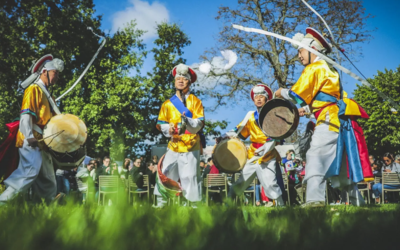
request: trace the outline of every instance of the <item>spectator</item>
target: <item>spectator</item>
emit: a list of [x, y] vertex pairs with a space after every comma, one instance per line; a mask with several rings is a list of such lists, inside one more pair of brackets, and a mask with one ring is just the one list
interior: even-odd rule
[[212, 159], [213, 158], [208, 158], [207, 162], [207, 166], [204, 169], [202, 176], [203, 179], [206, 178], [209, 173], [210, 173], [211, 167], [212, 166], [214, 165]]
[[111, 175], [119, 175], [119, 171], [118, 164], [116, 162], [112, 162], [111, 165]]
[[103, 159], [103, 163], [101, 167], [102, 169], [103, 170], [99, 172], [103, 175], [110, 174], [110, 166], [109, 168], [111, 160], [110, 157], [106, 156]]
[[155, 186], [156, 178], [157, 165], [154, 164], [153, 161], [146, 163], [146, 173], [148, 176], [150, 185], [151, 185]]
[[400, 155], [399, 154], [395, 156], [395, 162], [398, 164], [400, 164]]
[[372, 167], [372, 171], [374, 175], [374, 176], [378, 176], [381, 177], [382, 175], [381, 173], [382, 169], [382, 165], [383, 165], [380, 161], [376, 160], [372, 163], [371, 169]]
[[157, 166], [158, 164], [158, 162], [159, 160], [157, 155], [153, 155], [152, 160], [153, 165]]
[[132, 169], [130, 174], [132, 178], [132, 181], [135, 182], [138, 187], [141, 188], [143, 187], [143, 177], [142, 179], [143, 173], [143, 169], [142, 171], [141, 164], [142, 166], [141, 158], [138, 158], [134, 161]]
[[78, 187], [78, 190], [82, 193], [83, 203], [85, 203], [87, 197], [86, 196], [86, 192], [89, 184], [90, 185], [94, 185], [95, 173], [96, 171], [95, 160], [91, 159], [86, 167], [82, 164], [79, 167], [76, 175], [76, 179]]
[[374, 156], [370, 155], [369, 156], [369, 160], [371, 167], [372, 165], [375, 161], [375, 160]]
[[56, 178], [57, 190], [57, 194], [61, 193], [62, 192], [68, 195], [70, 190], [70, 185], [67, 179], [65, 174], [65, 170], [57, 169], [56, 172]]
[[76, 191], [77, 189], [77, 184], [76, 180], [77, 168], [73, 168], [75, 169], [67, 170], [64, 173], [64, 175], [65, 177], [69, 183], [70, 191]]
[[125, 158], [123, 166], [118, 167], [118, 172], [121, 178], [126, 179], [128, 178], [129, 171], [132, 169], [132, 160], [128, 158]]
[[199, 164], [200, 168], [201, 174], [202, 175], [204, 171], [206, 165], [204, 160], [201, 160]]
[[[381, 170], [382, 172], [391, 173], [400, 173], [400, 164], [396, 163], [392, 154], [390, 153], [385, 153], [383, 157], [384, 165]], [[372, 188], [372, 193], [373, 191], [376, 201], [376, 203], [379, 203], [379, 198], [381, 194], [382, 196], [382, 184], [380, 183], [375, 183]], [[384, 188], [387, 189], [396, 189], [400, 187], [400, 185], [385, 185]]]

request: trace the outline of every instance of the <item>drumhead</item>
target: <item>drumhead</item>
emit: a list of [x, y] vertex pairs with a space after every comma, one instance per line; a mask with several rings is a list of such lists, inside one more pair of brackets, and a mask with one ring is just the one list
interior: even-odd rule
[[218, 143], [214, 149], [213, 154], [213, 160], [215, 167], [219, 168], [225, 172], [232, 173], [240, 171], [245, 165], [247, 161], [247, 151], [246, 147], [243, 142], [236, 138], [231, 138], [229, 139], [225, 139]]
[[[43, 135], [44, 141], [50, 150], [61, 153], [69, 152], [73, 152], [77, 150], [82, 147], [85, 143], [87, 138], [87, 128], [84, 122], [74, 115], [70, 114], [61, 114], [53, 117], [50, 120], [43, 130]], [[59, 133], [61, 134], [54, 136], [52, 135]], [[60, 133], [61, 131], [65, 132]]]
[[259, 115], [259, 123], [261, 128], [265, 135], [274, 139], [284, 139], [288, 137], [297, 129], [299, 122], [299, 115], [297, 107], [289, 101], [282, 99], [274, 99], [266, 103], [264, 106], [263, 106]]

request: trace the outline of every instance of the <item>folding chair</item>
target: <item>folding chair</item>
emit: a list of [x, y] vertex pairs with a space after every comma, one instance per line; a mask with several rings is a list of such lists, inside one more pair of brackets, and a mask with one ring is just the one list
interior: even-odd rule
[[[363, 193], [365, 198], [365, 191], [367, 191], [367, 203], [370, 204], [370, 197], [369, 182], [362, 181], [357, 184], [358, 190]], [[362, 186], [365, 185], [365, 187]]]
[[[244, 192], [243, 196], [244, 198], [244, 194], [249, 193], [253, 193], [253, 206], [255, 206], [255, 198], [256, 190], [257, 178], [254, 178], [253, 182], [251, 183], [250, 183], [249, 187], [246, 188]], [[235, 173], [234, 177], [235, 181], [235, 182], [240, 178], [241, 174], [242, 173]], [[235, 198], [235, 203], [237, 203], [237, 199], [238, 197]], [[247, 189], [252, 186], [253, 186], [253, 189]]]
[[284, 184], [284, 187], [287, 192], [288, 202], [289, 207], [291, 203], [290, 202], [290, 194], [289, 190], [288, 177], [286, 173], [283, 173], [282, 176]]
[[99, 175], [99, 189], [98, 204], [100, 204], [101, 195], [103, 194], [103, 203], [102, 203], [104, 206], [105, 198], [106, 194], [116, 194], [117, 196], [117, 204], [118, 202], [118, 193], [120, 181], [119, 182], [119, 177], [115, 175], [116, 176], [105, 176], [101, 175], [100, 177]]
[[143, 175], [143, 188], [138, 188], [135, 182], [133, 182], [132, 177], [133, 176], [129, 175], [128, 180], [129, 184], [128, 185], [128, 196], [129, 196], [128, 200], [130, 204], [130, 202], [131, 194], [133, 197], [133, 204], [135, 200], [135, 194], [143, 194], [147, 193], [147, 198], [149, 202], [150, 196], [150, 189], [148, 175]]
[[[225, 194], [226, 198], [228, 194], [227, 189], [227, 182], [226, 175], [224, 174], [208, 174], [206, 179], [204, 181], [206, 189], [206, 204], [208, 207], [208, 201], [209, 193], [218, 193], [225, 192]], [[222, 191], [221, 189], [210, 189], [213, 187], [222, 187]]]
[[393, 189], [385, 189], [384, 185], [399, 186], [400, 186], [400, 182], [398, 173], [389, 173], [383, 172], [382, 175], [382, 196], [381, 203], [384, 204], [384, 197], [385, 191], [388, 192], [400, 192], [400, 187]]

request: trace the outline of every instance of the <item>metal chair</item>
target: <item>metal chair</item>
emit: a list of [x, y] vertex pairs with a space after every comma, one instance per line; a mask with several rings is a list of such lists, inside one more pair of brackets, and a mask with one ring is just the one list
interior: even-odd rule
[[119, 186], [120, 184], [119, 177], [115, 175], [116, 176], [99, 176], [99, 189], [98, 204], [100, 204], [101, 195], [103, 194], [103, 204], [104, 206], [105, 198], [106, 194], [116, 194], [117, 196], [117, 204], [118, 202], [118, 196]]
[[[204, 180], [204, 184], [206, 188], [206, 204], [208, 207], [208, 203], [209, 193], [220, 193], [225, 192], [225, 195], [227, 198], [228, 194], [227, 183], [227, 179], [225, 174], [208, 174], [206, 178]], [[222, 189], [210, 189], [213, 187], [222, 187]]]
[[[371, 183], [363, 181], [358, 183], [357, 184], [358, 190], [363, 192], [364, 195], [365, 193], [366, 190], [367, 192], [367, 203], [370, 204], [370, 195], [369, 184]], [[362, 187], [362, 185], [365, 185], [365, 187]]]
[[[388, 192], [400, 192], [400, 181], [398, 173], [391, 173], [383, 172], [382, 175], [382, 196], [381, 203], [384, 204], [384, 197], [385, 191]], [[399, 186], [398, 188], [392, 189], [385, 189], [384, 185]]]
[[289, 190], [288, 177], [286, 173], [283, 173], [282, 176], [284, 184], [284, 187], [287, 192], [288, 202], [289, 207], [291, 203], [290, 202], [290, 194]]
[[128, 202], [130, 203], [131, 194], [133, 197], [133, 204], [135, 200], [135, 194], [142, 194], [147, 193], [147, 196], [149, 202], [150, 196], [150, 187], [149, 182], [148, 175], [143, 175], [143, 188], [140, 188], [140, 190], [134, 181], [133, 183], [132, 177], [133, 176], [129, 175], [128, 180]]
[[[253, 206], [255, 206], [255, 198], [256, 190], [257, 178], [254, 178], [253, 182], [251, 183], [250, 183], [249, 187], [253, 186], [253, 189], [245, 189], [244, 193], [252, 193], [253, 195]], [[235, 181], [236, 182], [240, 177], [241, 173], [235, 173], [234, 177]], [[237, 199], [238, 197], [235, 198], [235, 203], [237, 203]]]

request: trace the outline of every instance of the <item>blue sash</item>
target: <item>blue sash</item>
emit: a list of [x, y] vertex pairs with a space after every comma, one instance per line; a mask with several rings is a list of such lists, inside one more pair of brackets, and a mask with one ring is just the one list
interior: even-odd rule
[[259, 124], [259, 120], [258, 122], [259, 116], [257, 109], [254, 113], [254, 117], [256, 121], [256, 123], [260, 128]]
[[190, 110], [187, 109], [184, 105], [182, 101], [175, 95], [170, 99], [171, 102], [178, 111], [179, 111], [182, 115], [184, 111], [186, 116], [186, 117], [191, 118], [193, 117], [193, 115]]
[[321, 92], [320, 92], [315, 96], [314, 100], [328, 102], [336, 103], [338, 100], [334, 96]]

